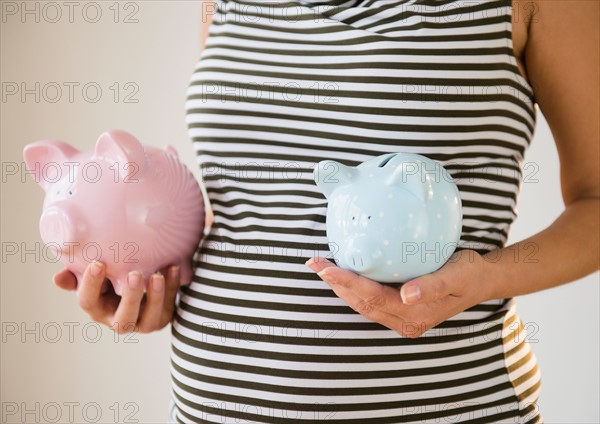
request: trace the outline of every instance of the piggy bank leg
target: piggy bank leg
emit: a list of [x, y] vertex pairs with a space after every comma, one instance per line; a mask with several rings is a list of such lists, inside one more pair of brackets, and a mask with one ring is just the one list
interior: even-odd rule
[[77, 289], [78, 291], [81, 287], [83, 283], [83, 276], [81, 273], [77, 272], [71, 271], [75, 276], [76, 277], [77, 285]]
[[192, 279], [193, 274], [193, 270], [191, 264], [191, 262], [189, 258], [185, 258], [187, 259], [183, 261], [179, 264], [180, 268], [180, 279], [181, 285], [189, 285]]
[[123, 291], [123, 287], [127, 284], [127, 275], [123, 278], [117, 278], [111, 279], [115, 293], [120, 296], [121, 296]]

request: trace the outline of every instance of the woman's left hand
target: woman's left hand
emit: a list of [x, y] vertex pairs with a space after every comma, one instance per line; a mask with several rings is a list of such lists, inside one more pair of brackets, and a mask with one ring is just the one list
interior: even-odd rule
[[344, 300], [351, 308], [368, 319], [381, 324], [406, 337], [413, 338], [419, 337], [426, 331], [453, 316], [477, 304], [489, 299], [489, 291], [485, 284], [484, 271], [485, 258], [473, 250], [463, 250], [454, 253], [444, 266], [434, 272], [408, 281], [399, 289], [373, 281], [348, 270], [342, 269], [326, 259], [317, 257], [311, 258], [305, 263], [330, 286], [337, 296]]

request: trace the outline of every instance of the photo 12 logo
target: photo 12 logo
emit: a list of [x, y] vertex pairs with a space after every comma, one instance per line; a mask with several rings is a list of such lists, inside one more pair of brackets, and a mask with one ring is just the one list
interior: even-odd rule
[[70, 1], [57, 2], [51, 1], [1, 1], [1, 22], [4, 24], [9, 23], [34, 24], [45, 23], [51, 24], [62, 23], [77, 23], [81, 22], [95, 24], [103, 20], [129, 24], [139, 22], [138, 14], [140, 7], [138, 2], [110, 2], [106, 1], [96, 2], [92, 1], [88, 2]]
[[92, 401], [87, 402], [69, 401], [31, 402], [3, 401], [1, 406], [2, 410], [2, 423], [121, 423], [138, 423], [136, 416], [139, 412], [140, 408], [136, 402], [116, 402], [104, 405], [98, 402]]
[[1, 85], [1, 95], [2, 103], [26, 103], [30, 102], [37, 103], [82, 103], [94, 104], [100, 102], [103, 98], [114, 103], [139, 103], [138, 93], [140, 89], [138, 84], [134, 82], [112, 82], [106, 85], [95, 81], [80, 82], [72, 81], [50, 81], [44, 82], [36, 81], [32, 82], [18, 81], [3, 81]]

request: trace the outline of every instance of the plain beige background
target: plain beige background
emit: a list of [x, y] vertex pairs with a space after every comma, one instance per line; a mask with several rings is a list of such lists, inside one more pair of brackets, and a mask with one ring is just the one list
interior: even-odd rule
[[[170, 394], [169, 363], [169, 328], [155, 334], [116, 338], [111, 330], [92, 323], [79, 309], [74, 294], [58, 290], [51, 282], [51, 276], [63, 266], [46, 260], [37, 228], [44, 193], [29, 176], [10, 175], [10, 166], [22, 163], [21, 149], [28, 143], [41, 138], [60, 138], [81, 149], [90, 149], [101, 132], [113, 128], [127, 129], [148, 145], [173, 144], [194, 173], [199, 176], [184, 118], [185, 89], [199, 55], [200, 2], [182, 1], [95, 2], [74, 2], [72, 20], [66, 3], [57, 1], [58, 8], [39, 2], [2, 2], [0, 70], [2, 85], [1, 115], [2, 207], [1, 319], [2, 323], [1, 366], [2, 422], [53, 422], [60, 413], [60, 422], [111, 422], [165, 422]], [[540, 406], [547, 422], [598, 422], [598, 358], [599, 354], [598, 273], [575, 283], [519, 299], [519, 310], [540, 363], [543, 381]], [[528, 175], [538, 182], [524, 183], [519, 204], [520, 216], [514, 225], [509, 242], [520, 240], [550, 224], [562, 210], [556, 152], [548, 127], [540, 113], [535, 138], [526, 157]], [[35, 14], [20, 15], [23, 3], [31, 10], [39, 9], [39, 23]], [[94, 104], [95, 87], [100, 87], [103, 93]], [[22, 87], [33, 91], [22, 99]], [[69, 86], [74, 87], [73, 98], [69, 99]], [[58, 100], [56, 86], [63, 87]], [[16, 83], [20, 92], [11, 95]], [[19, 253], [9, 254], [16, 245]]]

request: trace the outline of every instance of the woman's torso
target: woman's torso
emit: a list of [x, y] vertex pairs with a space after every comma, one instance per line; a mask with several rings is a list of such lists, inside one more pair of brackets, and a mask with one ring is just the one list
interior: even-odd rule
[[209, 38], [188, 90], [187, 121], [215, 218], [195, 257], [197, 275], [190, 286], [183, 289], [173, 325], [173, 365], [174, 413], [180, 421], [237, 422], [295, 422], [322, 420], [353, 422], [465, 421], [477, 418], [526, 420], [537, 416], [534, 403], [539, 389], [539, 373], [511, 299], [490, 300], [459, 314], [416, 339], [408, 339], [362, 317], [340, 301], [304, 263], [311, 255], [330, 256], [324, 225], [327, 202], [313, 182], [313, 167], [319, 160], [334, 159], [350, 166], [387, 152], [416, 152], [441, 162], [457, 182], [463, 204], [463, 231], [458, 248], [485, 252], [504, 246], [516, 212], [517, 194], [524, 175], [521, 164], [535, 125], [534, 94], [519, 71], [511, 39], [511, 1], [305, 1], [287, 2], [220, 1]]

